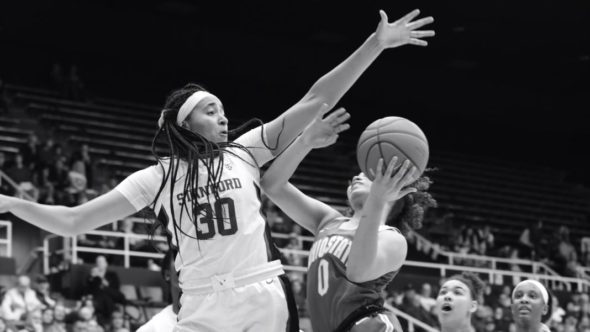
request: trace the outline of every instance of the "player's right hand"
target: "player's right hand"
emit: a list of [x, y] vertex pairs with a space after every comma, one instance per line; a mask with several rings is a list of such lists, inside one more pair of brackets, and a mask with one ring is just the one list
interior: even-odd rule
[[331, 145], [335, 143], [340, 133], [350, 128], [350, 125], [346, 121], [350, 118], [350, 114], [343, 108], [340, 108], [330, 114], [324, 118], [323, 117], [329, 110], [329, 108], [325, 103], [318, 115], [304, 130], [301, 138], [304, 144], [312, 148], [321, 148]]

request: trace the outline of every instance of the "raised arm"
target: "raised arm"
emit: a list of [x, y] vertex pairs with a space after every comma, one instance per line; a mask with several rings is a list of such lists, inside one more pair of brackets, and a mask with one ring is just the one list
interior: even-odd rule
[[314, 118], [319, 112], [321, 105], [326, 104], [332, 109], [342, 97], [362, 74], [379, 55], [384, 49], [397, 47], [407, 44], [426, 46], [427, 42], [419, 38], [434, 36], [434, 31], [416, 31], [421, 27], [434, 21], [431, 16], [412, 22], [419, 14], [419, 10], [415, 10], [393, 23], [388, 23], [388, 18], [384, 11], [380, 11], [381, 20], [378, 25], [376, 32], [370, 35], [368, 39], [349, 57], [328, 73], [315, 82], [311, 88], [301, 100], [277, 118], [267, 124], [266, 134], [271, 146], [277, 145], [277, 149], [272, 152], [275, 156], [282, 152], [302, 131]]
[[116, 190], [112, 191], [76, 207], [72, 207], [45, 205], [8, 196], [0, 195], [0, 213], [4, 213], [9, 212], [22, 219], [38, 227], [61, 236], [73, 236], [78, 235], [123, 218], [129, 216], [137, 211], [132, 205], [121, 193]]
[[293, 143], [278, 157], [274, 161], [261, 179], [261, 186], [270, 199], [278, 206], [291, 218], [300, 225], [315, 234], [322, 221], [331, 219], [341, 216], [339, 212], [325, 204], [304, 194], [294, 186], [288, 182], [303, 158], [314, 148], [324, 147], [333, 144], [336, 140], [339, 133], [349, 128], [345, 121], [349, 118], [349, 114], [343, 109], [333, 112], [324, 119], [321, 118], [329, 108], [325, 103], [319, 114], [315, 119]]
[[375, 178], [371, 186], [370, 192], [363, 206], [361, 217], [355, 236], [347, 263], [347, 277], [354, 282], [363, 282], [372, 280], [388, 272], [399, 269], [405, 260], [407, 252], [407, 243], [403, 235], [392, 231], [385, 231], [379, 232], [379, 228], [383, 223], [395, 202], [410, 193], [415, 192], [416, 188], [406, 188], [412, 181], [413, 174], [417, 170], [413, 167], [409, 168], [410, 163], [406, 161], [395, 173], [394, 168], [398, 158], [394, 156], [385, 173], [382, 172], [383, 166], [383, 159], [378, 162]]

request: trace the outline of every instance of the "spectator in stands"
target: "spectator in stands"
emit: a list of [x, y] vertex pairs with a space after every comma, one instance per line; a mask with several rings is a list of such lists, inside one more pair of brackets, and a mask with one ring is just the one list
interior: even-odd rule
[[72, 158], [72, 168], [73, 170], [76, 163], [80, 163], [84, 167], [79, 167], [79, 171], [83, 174], [87, 181], [87, 187], [92, 189], [93, 185], [93, 168], [92, 159], [89, 152], [89, 146], [86, 144], [82, 144], [78, 150], [73, 153]]
[[549, 241], [545, 235], [543, 225], [543, 220], [539, 219], [535, 226], [531, 230], [531, 240], [533, 247], [533, 252], [532, 259], [540, 261], [547, 258], [547, 248], [549, 244]]
[[544, 286], [537, 281], [528, 279], [521, 282], [514, 288], [512, 295], [512, 304], [511, 306], [512, 316], [516, 326], [517, 332], [534, 332], [549, 331], [548, 327], [541, 322], [543, 316], [548, 313], [549, 294]]
[[124, 312], [120, 310], [116, 310], [118, 311], [114, 311], [111, 317], [111, 320], [109, 328], [107, 331], [110, 332], [129, 332], [129, 328], [127, 323], [124, 318]]
[[419, 297], [414, 289], [413, 285], [409, 284], [404, 287], [404, 295], [400, 309], [406, 313], [431, 326], [436, 326], [436, 320], [432, 314], [422, 308]]
[[459, 275], [455, 275], [449, 278], [442, 284], [436, 300], [436, 310], [441, 328], [441, 332], [473, 332], [474, 329], [471, 323], [471, 318], [478, 308], [482, 300], [483, 282], [473, 273], [465, 272]]
[[71, 332], [91, 332], [87, 322], [82, 319], [78, 317], [79, 318], [76, 318], [72, 324]]
[[114, 272], [108, 270], [108, 263], [105, 256], [99, 255], [96, 259], [96, 264], [91, 270], [90, 276], [87, 286], [90, 294], [93, 296], [96, 308], [96, 313], [98, 321], [104, 324], [109, 320], [114, 310], [116, 304], [125, 304], [125, 297], [120, 291], [120, 283], [118, 275]]
[[483, 255], [490, 255], [494, 251], [495, 247], [495, 238], [490, 227], [487, 223], [483, 228], [478, 229], [476, 233], [478, 238], [479, 246], [478, 254]]
[[509, 327], [511, 322], [510, 314], [501, 307], [497, 306], [494, 310], [493, 321], [494, 319], [495, 327], [497, 332], [508, 332]]
[[34, 202], [38, 199], [38, 189], [34, 186], [33, 181], [33, 176], [32, 172], [28, 167], [24, 165], [23, 157], [20, 153], [16, 153], [13, 166], [6, 170], [6, 174], [16, 183], [19, 185], [19, 189], [31, 196]]
[[98, 322], [94, 308], [89, 306], [83, 306], [83, 307], [79, 309], [78, 313], [79, 317], [79, 319], [85, 322], [88, 330], [88, 332], [104, 332], [104, 329], [102, 327]]
[[70, 206], [74, 204], [74, 200], [71, 196], [66, 190], [70, 185], [70, 180], [69, 175], [70, 169], [67, 167], [65, 157], [56, 159], [52, 167], [52, 181], [54, 184], [55, 191], [57, 198], [57, 203], [65, 205]]
[[581, 298], [581, 294], [578, 292], [572, 294], [570, 301], [567, 303], [566, 308], [567, 315], [577, 317], [581, 316], [582, 311]]
[[52, 297], [50, 293], [50, 284], [48, 280], [45, 276], [41, 275], [36, 278], [36, 289], [35, 289], [38, 300], [40, 301], [44, 308], [54, 308], [57, 302]]
[[38, 165], [39, 161], [38, 154], [38, 138], [34, 133], [30, 133], [28, 137], [25, 145], [20, 149], [20, 153], [23, 157], [23, 161], [25, 165], [27, 165], [30, 169], [34, 170], [38, 170]]
[[47, 166], [51, 167], [55, 164], [56, 158], [55, 159], [54, 140], [51, 138], [49, 138], [45, 140], [45, 144], [43, 145], [41, 149], [38, 150], [38, 159], [40, 164], [40, 168]]
[[47, 308], [42, 311], [42, 326], [43, 332], [65, 332], [65, 329], [61, 326], [55, 322], [55, 319], [54, 310], [50, 308]]
[[556, 267], [556, 271], [566, 276], [577, 277], [577, 253], [575, 248], [570, 239], [570, 233], [569, 229], [565, 226], [561, 226], [558, 231], [557, 244], [557, 249], [554, 261], [555, 261]]
[[50, 167], [44, 166], [41, 170], [39, 174], [38, 181], [38, 185], [40, 193], [39, 196], [39, 203], [46, 204], [52, 204], [50, 205], [56, 204], [56, 198], [55, 193], [54, 184], [51, 180]]
[[39, 308], [29, 312], [24, 316], [26, 316], [25, 321], [25, 330], [33, 332], [43, 332], [42, 310], [39, 306]]
[[428, 312], [433, 313], [433, 309], [434, 309], [436, 304], [436, 300], [432, 297], [432, 286], [428, 283], [424, 283], [423, 285], [422, 283], [420, 295], [418, 295], [419, 300], [420, 304], [424, 310]]
[[43, 306], [37, 298], [35, 291], [30, 286], [30, 278], [25, 275], [20, 275], [18, 279], [16, 287], [9, 289], [5, 294], [2, 303], [2, 309], [3, 317], [8, 320], [24, 321], [26, 318], [26, 313], [39, 309]]
[[67, 311], [63, 304], [58, 302], [53, 311], [54, 315], [54, 324], [58, 326], [59, 331], [65, 331], [66, 329], [66, 321]]
[[[291, 233], [289, 237], [289, 242], [285, 248], [285, 249], [296, 250], [302, 250], [303, 248], [302, 241], [298, 237], [297, 233]], [[284, 255], [290, 265], [299, 266], [303, 266], [303, 255], [297, 253], [291, 252], [286, 252]]]

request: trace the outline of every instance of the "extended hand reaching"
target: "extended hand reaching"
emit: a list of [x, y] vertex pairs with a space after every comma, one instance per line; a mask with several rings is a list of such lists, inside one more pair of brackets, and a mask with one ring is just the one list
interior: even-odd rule
[[428, 46], [427, 42], [420, 38], [431, 37], [435, 35], [434, 30], [416, 30], [434, 21], [433, 17], [428, 17], [420, 19], [416, 21], [411, 21], [420, 14], [420, 10], [416, 9], [396, 21], [392, 23], [388, 23], [388, 18], [386, 13], [382, 9], [380, 12], [381, 20], [377, 28], [376, 35], [378, 42], [385, 48], [392, 48], [408, 44], [423, 46]]
[[325, 105], [313, 122], [306, 127], [302, 134], [302, 140], [304, 144], [313, 148], [322, 148], [331, 145], [335, 143], [340, 133], [350, 128], [350, 124], [344, 123], [350, 118], [350, 114], [343, 108], [340, 108], [330, 114], [324, 118], [323, 117], [330, 109]]

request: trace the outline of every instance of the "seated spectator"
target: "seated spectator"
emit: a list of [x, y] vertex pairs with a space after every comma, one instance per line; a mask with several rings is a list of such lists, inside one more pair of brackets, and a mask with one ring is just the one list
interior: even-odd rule
[[50, 308], [47, 308], [42, 311], [42, 324], [43, 332], [66, 332], [65, 327], [60, 325], [56, 323], [55, 318], [54, 310]]
[[110, 325], [109, 332], [130, 332], [129, 327], [127, 323], [124, 318], [124, 312], [119, 310], [117, 310], [112, 313]]
[[92, 159], [89, 152], [89, 148], [87, 144], [82, 144], [79, 150], [73, 153], [72, 158], [72, 170], [75, 164], [79, 164], [78, 169], [84, 176], [87, 181], [87, 187], [92, 189], [93, 185], [93, 168]]
[[87, 306], [83, 306], [83, 307], [79, 309], [78, 314], [79, 316], [79, 320], [81, 320], [85, 322], [88, 330], [90, 332], [104, 332], [104, 330], [97, 320], [96, 314], [93, 307]]
[[415, 290], [411, 284], [408, 284], [404, 289], [404, 295], [400, 309], [406, 313], [431, 326], [437, 326], [437, 320], [431, 313], [424, 310], [421, 305], [418, 297]]
[[434, 307], [436, 303], [436, 299], [432, 297], [432, 288], [430, 284], [428, 283], [424, 283], [421, 288], [421, 291], [419, 295], [417, 295], [421, 306], [426, 311], [434, 314], [433, 311]]
[[20, 275], [18, 279], [16, 287], [9, 289], [5, 294], [2, 303], [2, 315], [6, 320], [23, 321], [27, 318], [25, 314], [41, 308], [42, 304], [37, 298], [35, 291], [30, 288], [30, 278], [25, 275]]
[[54, 309], [53, 308], [54, 320], [54, 325], [58, 326], [60, 332], [61, 331], [65, 331], [66, 329], [66, 317], [68, 313], [65, 307], [61, 303], [57, 303]]
[[44, 332], [43, 328], [42, 317], [42, 308], [38, 308], [25, 314], [25, 319], [24, 330], [32, 332]]
[[42, 304], [44, 308], [54, 308], [56, 304], [56, 300], [51, 297], [50, 290], [50, 285], [48, 280], [45, 276], [41, 275], [36, 278], [36, 293], [37, 297]]
[[509, 311], [507, 311], [501, 307], [496, 307], [494, 310], [493, 318], [495, 327], [497, 332], [508, 332], [509, 327], [511, 320], [511, 315]]
[[31, 196], [34, 201], [37, 200], [39, 195], [38, 190], [33, 184], [33, 175], [31, 171], [28, 167], [24, 165], [23, 160], [23, 156], [19, 153], [15, 154], [15, 158], [13, 166], [6, 170], [6, 174], [16, 183], [19, 185], [19, 189], [24, 192]]
[[37, 154], [39, 162], [39, 169], [40, 169], [46, 166], [51, 167], [55, 164], [56, 159], [55, 156], [55, 152], [54, 141], [51, 137], [45, 140], [45, 144], [40, 148], [38, 149]]
[[34, 133], [30, 133], [27, 139], [26, 145], [20, 148], [19, 151], [23, 158], [24, 165], [28, 165], [30, 169], [34, 170], [38, 170], [38, 165], [39, 161], [38, 156], [38, 138]]
[[108, 270], [108, 263], [105, 256], [100, 255], [96, 259], [96, 264], [91, 270], [90, 277], [87, 284], [87, 288], [90, 294], [92, 294], [95, 302], [97, 319], [102, 324], [106, 323], [110, 318], [114, 310], [117, 303], [121, 304], [125, 304], [126, 302], [124, 295], [120, 292], [120, 283], [118, 275], [114, 272]]

